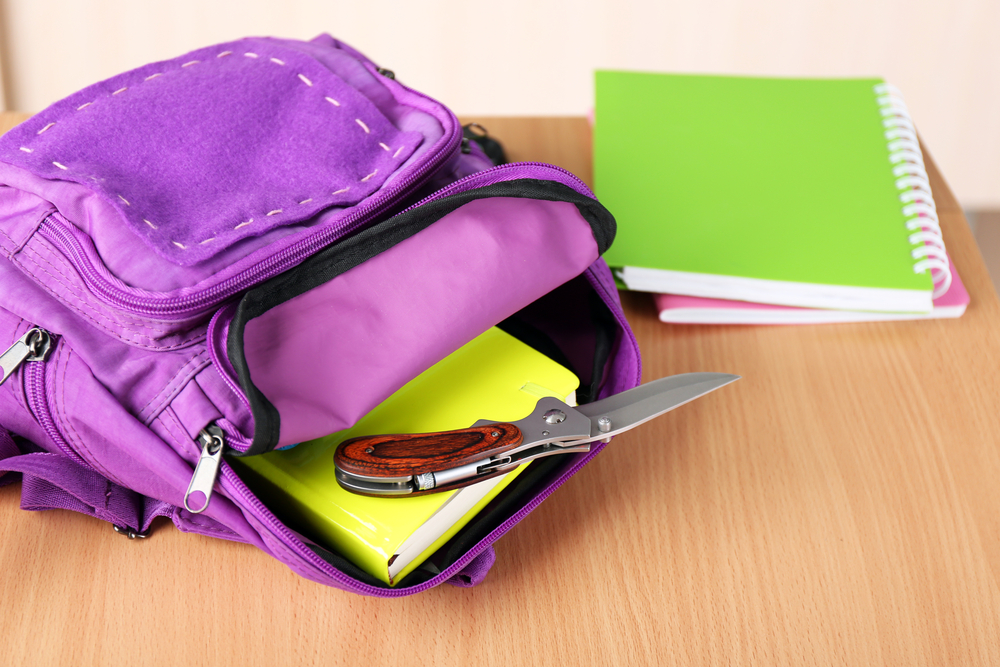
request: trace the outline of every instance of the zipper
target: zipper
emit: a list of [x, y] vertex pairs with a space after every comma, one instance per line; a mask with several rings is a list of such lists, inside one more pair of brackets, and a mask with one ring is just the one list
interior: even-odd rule
[[232, 487], [241, 502], [240, 506], [251, 508], [255, 517], [260, 521], [291, 550], [300, 556], [324, 575], [341, 586], [345, 590], [360, 592], [370, 595], [379, 595], [389, 597], [398, 597], [407, 593], [393, 593], [393, 589], [386, 589], [362, 583], [339, 571], [301, 541], [299, 537], [281, 522], [249, 489], [229, 465], [224, 465], [220, 474]]
[[140, 295], [129, 292], [98, 270], [89, 259], [79, 240], [50, 215], [39, 224], [38, 231], [43, 238], [65, 250], [91, 290], [107, 303], [122, 310], [141, 315], [182, 317], [196, 313], [270, 276], [291, 268], [302, 259], [390, 211], [408, 194], [423, 185], [459, 148], [461, 136], [461, 125], [454, 119], [453, 129], [445, 144], [430, 156], [422, 168], [396, 184], [393, 188], [377, 193], [362, 207], [336, 225], [290, 246], [224, 281], [199, 292], [175, 296]]
[[[219, 472], [225, 445], [224, 433], [217, 425], [211, 424], [199, 432], [198, 441], [202, 447], [201, 453], [183, 500], [184, 507], [190, 512], [196, 514], [201, 513], [208, 507]], [[201, 493], [204, 497], [203, 504], [198, 508], [192, 508], [189, 502], [195, 493]]]
[[57, 339], [43, 328], [35, 326], [30, 329], [0, 356], [0, 364], [3, 368], [3, 378], [0, 382], [6, 381], [15, 370], [24, 364], [24, 391], [26, 402], [36, 420], [48, 437], [64, 455], [89, 469], [92, 468], [69, 444], [57, 427], [48, 398], [46, 383], [46, 371], [45, 362]]
[[560, 183], [569, 187], [580, 194], [596, 199], [593, 193], [586, 184], [575, 175], [567, 170], [550, 164], [537, 162], [518, 162], [500, 165], [472, 174], [450, 184], [401, 211], [403, 213], [448, 196], [510, 180], [529, 178], [543, 179]]
[[1, 386], [24, 362], [44, 361], [51, 347], [52, 339], [48, 332], [39, 327], [32, 327], [23, 336], [12, 344], [0, 357], [0, 367], [2, 371]]

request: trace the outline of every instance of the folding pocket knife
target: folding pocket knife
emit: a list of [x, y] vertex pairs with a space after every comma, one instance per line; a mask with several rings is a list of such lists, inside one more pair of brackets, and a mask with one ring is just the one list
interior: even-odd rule
[[507, 472], [528, 461], [551, 455], [589, 451], [592, 442], [608, 439], [736, 380], [740, 376], [718, 373], [689, 373], [659, 379], [595, 402], [573, 407], [555, 398], [541, 398], [527, 418], [512, 422], [479, 421], [469, 428], [443, 432], [365, 436], [347, 440], [339, 445], [334, 455], [337, 480], [347, 490], [368, 496], [411, 496], [457, 489]]

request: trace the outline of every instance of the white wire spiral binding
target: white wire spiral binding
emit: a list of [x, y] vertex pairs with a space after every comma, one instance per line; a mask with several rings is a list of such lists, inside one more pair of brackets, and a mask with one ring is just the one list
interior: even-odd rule
[[894, 165], [893, 170], [900, 199], [907, 229], [912, 232], [908, 239], [915, 247], [910, 254], [915, 261], [912, 269], [918, 274], [930, 271], [934, 285], [933, 298], [938, 298], [947, 292], [953, 280], [938, 217], [916, 132], [902, 95], [896, 87], [885, 82], [874, 87], [883, 121], [890, 162]]

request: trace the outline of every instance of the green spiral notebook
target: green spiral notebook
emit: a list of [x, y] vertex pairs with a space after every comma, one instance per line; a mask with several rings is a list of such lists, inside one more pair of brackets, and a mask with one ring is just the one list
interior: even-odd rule
[[950, 275], [933, 199], [914, 127], [899, 91], [878, 79], [787, 79], [597, 71], [594, 142], [595, 192], [619, 221], [616, 240], [604, 257], [629, 289], [805, 307], [894, 312], [931, 312], [933, 295], [947, 292]]

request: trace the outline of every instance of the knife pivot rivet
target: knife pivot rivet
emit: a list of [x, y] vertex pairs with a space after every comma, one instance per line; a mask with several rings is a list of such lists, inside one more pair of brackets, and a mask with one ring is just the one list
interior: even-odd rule
[[605, 433], [609, 432], [611, 429], [611, 419], [607, 417], [602, 417], [597, 420], [597, 425], [600, 432]]
[[541, 432], [543, 437], [548, 437], [550, 434], [550, 432], [546, 430]]
[[557, 409], [551, 409], [544, 413], [543, 417], [545, 422], [551, 425], [554, 424], [558, 424], [564, 421], [568, 417], [564, 411]]
[[493, 431], [491, 434], [492, 437], [499, 437], [500, 433], [497, 431]]
[[375, 450], [371, 447], [369, 447], [365, 449], [365, 453], [370, 454], [372, 454], [374, 451]]

